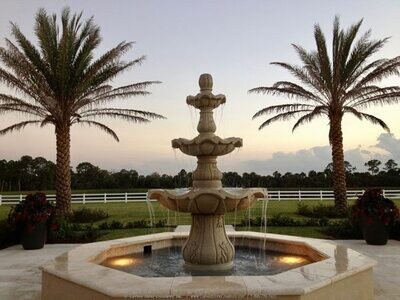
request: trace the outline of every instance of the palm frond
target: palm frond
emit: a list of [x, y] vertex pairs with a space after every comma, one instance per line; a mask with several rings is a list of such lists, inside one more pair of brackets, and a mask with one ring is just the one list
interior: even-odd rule
[[76, 123], [78, 123], [82, 125], [85, 125], [94, 126], [105, 132], [110, 135], [118, 142], [119, 142], [119, 139], [116, 133], [111, 129], [105, 125], [101, 123], [95, 121], [89, 120], [81, 120]]
[[390, 92], [376, 93], [375, 95], [371, 95], [368, 97], [362, 98], [355, 102], [351, 103], [351, 106], [354, 107], [361, 108], [365, 108], [369, 107], [373, 105], [389, 105], [396, 104], [400, 103], [400, 94], [399, 90], [394, 92]]
[[91, 119], [102, 118], [106, 118], [119, 119], [135, 123], [147, 123], [151, 121], [143, 117], [123, 113], [113, 112], [99, 112], [97, 113], [92, 115], [86, 116], [82, 116], [81, 120], [88, 118]]
[[319, 107], [315, 107], [313, 111], [299, 118], [297, 122], [295, 124], [292, 129], [292, 132], [294, 132], [297, 128], [305, 123], [311, 122], [313, 119], [325, 113], [326, 114], [327, 114], [326, 109], [326, 107], [321, 106]]
[[305, 115], [301, 117], [300, 117], [294, 125], [292, 129], [292, 132], [294, 132], [297, 128], [305, 123], [309, 123], [310, 122], [317, 117], [321, 116], [323, 114], [320, 112], [315, 112], [315, 110]]
[[278, 105], [266, 107], [267, 108], [262, 109], [255, 114], [254, 114], [252, 118], [253, 120], [256, 118], [261, 116], [270, 114], [275, 113], [289, 112], [299, 110], [310, 110], [314, 108], [316, 106], [305, 104], [284, 104], [282, 105]]
[[374, 124], [374, 125], [378, 125], [382, 127], [385, 130], [390, 133], [390, 130], [387, 124], [382, 120], [381, 119], [369, 114], [357, 111], [357, 110], [351, 107], [345, 107], [343, 112], [347, 112], [352, 114], [361, 120], [364, 119]]
[[400, 75], [400, 56], [395, 57], [395, 58], [388, 60], [377, 67], [375, 68], [365, 76], [359, 80], [359, 82], [355, 85], [355, 89], [356, 88], [369, 84], [369, 85], [388, 77], [394, 75]]
[[118, 113], [134, 116], [141, 116], [146, 118], [155, 119], [165, 119], [165, 117], [161, 115], [154, 113], [145, 111], [129, 109], [106, 108], [105, 108], [101, 108], [97, 109], [92, 109], [84, 111], [79, 112], [80, 117], [85, 117], [96, 116], [97, 114]]
[[306, 112], [310, 112], [312, 110], [297, 110], [293, 111], [282, 113], [270, 118], [265, 121], [259, 126], [259, 130], [260, 130], [269, 125], [273, 122], [280, 121], [284, 121], [289, 120], [295, 117], [299, 114]]
[[376, 125], [378, 125], [382, 127], [385, 130], [390, 133], [390, 130], [387, 124], [382, 120], [381, 119], [369, 114], [365, 113], [361, 113], [362, 117], [367, 120]]
[[10, 126], [1, 130], [0, 131], [0, 135], [4, 135], [13, 131], [17, 131], [22, 129], [28, 125], [34, 124], [38, 124], [41, 123], [41, 120], [30, 120], [28, 121], [24, 121]]
[[0, 114], [3, 113], [14, 112], [18, 112], [30, 115], [32, 116], [43, 117], [45, 114], [31, 107], [27, 106], [18, 105], [12, 104], [1, 104], [0, 107]]

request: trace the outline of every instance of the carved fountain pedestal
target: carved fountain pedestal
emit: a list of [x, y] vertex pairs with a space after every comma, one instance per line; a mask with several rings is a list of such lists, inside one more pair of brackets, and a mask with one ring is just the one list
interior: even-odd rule
[[200, 135], [190, 140], [181, 138], [172, 140], [172, 147], [180, 149], [185, 154], [198, 157], [197, 167], [193, 174], [193, 187], [185, 190], [150, 190], [148, 195], [149, 199], [156, 199], [165, 207], [172, 210], [191, 213], [192, 217], [191, 231], [182, 251], [184, 260], [189, 267], [196, 269], [216, 270], [230, 268], [232, 265], [235, 252], [234, 247], [226, 235], [224, 217], [224, 213], [245, 209], [252, 205], [258, 198], [266, 197], [266, 190], [261, 188], [237, 189], [224, 189], [221, 182], [222, 174], [217, 166], [217, 157], [230, 153], [237, 147], [242, 147], [242, 138], [231, 137], [223, 139], [215, 135], [216, 127], [213, 116], [213, 110], [227, 101], [224, 95], [214, 95], [212, 91], [213, 81], [210, 74], [202, 74], [199, 79], [200, 92], [195, 96], [188, 96], [186, 103], [200, 110], [200, 117], [197, 129]]

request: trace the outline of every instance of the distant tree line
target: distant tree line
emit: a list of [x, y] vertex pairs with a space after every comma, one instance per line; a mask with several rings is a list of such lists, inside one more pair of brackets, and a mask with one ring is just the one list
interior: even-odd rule
[[[160, 174], [155, 172], [149, 175], [141, 175], [135, 170], [122, 169], [115, 172], [105, 170], [88, 162], [83, 162], [78, 164], [74, 171], [71, 167], [72, 189], [121, 189], [144, 188], [176, 188], [189, 187], [191, 183], [191, 173], [183, 169], [175, 175]], [[0, 160], [0, 191], [54, 190], [55, 186], [55, 163], [42, 157], [23, 156], [18, 160]], [[287, 172], [283, 174], [276, 171], [271, 175], [260, 175], [253, 172], [240, 175], [236, 172], [224, 172], [222, 181], [224, 186], [231, 187], [257, 187], [280, 188], [332, 188], [333, 164], [328, 164], [324, 171], [314, 171], [295, 173]], [[364, 163], [369, 172], [358, 172], [349, 162], [345, 162], [348, 187], [359, 188], [375, 186], [384, 187], [400, 187], [400, 170], [397, 163], [391, 159], [384, 163], [375, 159]]]

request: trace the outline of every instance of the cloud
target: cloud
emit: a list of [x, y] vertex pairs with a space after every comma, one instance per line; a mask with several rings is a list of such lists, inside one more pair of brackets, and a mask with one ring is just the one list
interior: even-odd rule
[[[261, 174], [272, 174], [275, 170], [282, 173], [289, 172], [307, 172], [311, 170], [322, 171], [332, 161], [331, 154], [331, 149], [329, 145], [313, 147], [308, 149], [303, 149], [293, 152], [277, 152], [273, 153], [271, 158], [263, 160], [250, 160], [241, 162], [239, 166], [241, 172], [255, 172]], [[398, 139], [392, 134], [384, 134], [377, 137], [377, 144], [365, 147], [359, 146], [356, 148], [344, 151], [345, 160], [349, 161], [352, 165], [356, 167], [358, 171], [366, 171], [364, 163], [371, 159], [378, 159], [384, 163], [389, 159], [400, 160], [400, 139]]]
[[387, 155], [395, 160], [400, 160], [400, 138], [398, 139], [392, 134], [387, 133], [383, 133], [378, 136], [377, 141], [379, 142], [374, 146], [387, 152]]

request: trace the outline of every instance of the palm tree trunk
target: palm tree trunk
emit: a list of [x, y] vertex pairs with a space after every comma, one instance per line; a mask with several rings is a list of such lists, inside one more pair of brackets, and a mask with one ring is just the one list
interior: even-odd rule
[[70, 159], [70, 127], [67, 125], [56, 125], [56, 149], [57, 153], [56, 162], [56, 212], [58, 216], [65, 216], [71, 214], [71, 182]]
[[333, 172], [333, 185], [335, 201], [335, 206], [341, 213], [345, 214], [347, 210], [346, 182], [345, 166], [344, 161], [343, 143], [343, 139], [341, 123], [342, 119], [340, 118], [336, 118], [332, 120], [331, 119], [329, 137], [331, 145], [332, 152]]

